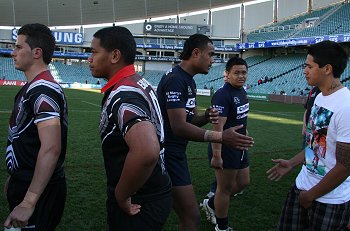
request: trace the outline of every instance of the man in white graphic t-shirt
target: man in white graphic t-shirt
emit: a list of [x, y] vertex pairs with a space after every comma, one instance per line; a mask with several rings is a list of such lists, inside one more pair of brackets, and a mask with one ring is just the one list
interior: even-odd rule
[[324, 41], [310, 47], [308, 53], [304, 67], [304, 73], [309, 85], [316, 86], [322, 91], [315, 100], [306, 129], [306, 145], [305, 149], [289, 160], [276, 159], [272, 162], [278, 163], [267, 172], [269, 180], [277, 181], [298, 165], [303, 164], [300, 172], [292, 189], [288, 192], [288, 196], [281, 214], [277, 230], [347, 230], [350, 214], [350, 117], [350, 91], [341, 84], [340, 77], [347, 65], [348, 55], [340, 45], [331, 41]]

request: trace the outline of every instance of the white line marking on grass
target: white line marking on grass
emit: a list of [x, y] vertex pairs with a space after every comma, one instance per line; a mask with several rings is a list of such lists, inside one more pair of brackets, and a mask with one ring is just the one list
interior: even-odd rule
[[9, 110], [0, 110], [0, 114], [1, 113], [7, 114], [13, 112]]
[[271, 112], [265, 111], [255, 110], [251, 110], [251, 112], [259, 113], [264, 114], [271, 114], [275, 115], [290, 116], [292, 114], [301, 114], [305, 112]]
[[100, 108], [101, 106], [100, 105], [89, 102], [85, 101], [81, 101], [87, 104], [95, 106]]

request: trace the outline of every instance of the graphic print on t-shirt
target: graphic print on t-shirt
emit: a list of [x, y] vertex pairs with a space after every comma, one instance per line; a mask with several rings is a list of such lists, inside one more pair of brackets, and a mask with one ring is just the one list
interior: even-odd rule
[[323, 176], [326, 174], [325, 169], [325, 165], [324, 161], [327, 157], [326, 156], [326, 142], [328, 127], [330, 123], [333, 112], [317, 105], [315, 105], [312, 109], [308, 126], [307, 137], [307, 145], [305, 149], [306, 163], [307, 170], [318, 175]]

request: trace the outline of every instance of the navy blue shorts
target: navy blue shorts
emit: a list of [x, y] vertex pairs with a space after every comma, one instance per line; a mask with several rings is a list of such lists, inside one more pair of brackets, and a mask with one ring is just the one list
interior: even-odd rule
[[[248, 167], [249, 167], [249, 159], [248, 152], [247, 150], [243, 151], [226, 147], [227, 146], [222, 146], [222, 152], [221, 156], [223, 160], [223, 168], [226, 169], [244, 169]], [[209, 166], [212, 156], [212, 150], [211, 145], [209, 142], [208, 149], [208, 154]]]
[[185, 152], [175, 152], [167, 150], [166, 149], [164, 157], [165, 161], [165, 165], [172, 182], [172, 186], [184, 186], [191, 185], [191, 177], [189, 171], [187, 160], [187, 157]]

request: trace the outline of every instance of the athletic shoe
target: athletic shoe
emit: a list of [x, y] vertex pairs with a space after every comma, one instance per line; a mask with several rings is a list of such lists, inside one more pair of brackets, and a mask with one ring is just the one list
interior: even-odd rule
[[235, 197], [239, 195], [242, 195], [244, 191], [243, 190], [233, 195]]
[[215, 194], [215, 192], [212, 192], [210, 190], [206, 196], [206, 199], [208, 199], [214, 196]]
[[211, 208], [210, 207], [208, 204], [209, 199], [204, 199], [202, 205], [202, 209], [206, 214], [207, 220], [211, 222], [211, 223], [215, 225], [216, 223], [215, 211]]
[[230, 227], [226, 228], [228, 229], [223, 230], [219, 229], [217, 224], [215, 227], [215, 231], [232, 231], [234, 230]]

